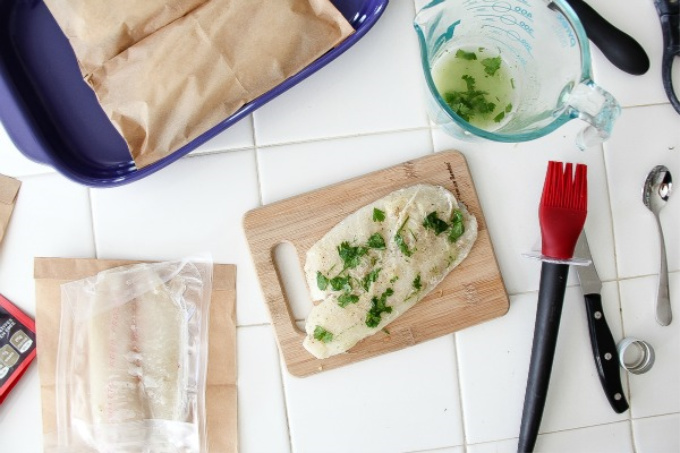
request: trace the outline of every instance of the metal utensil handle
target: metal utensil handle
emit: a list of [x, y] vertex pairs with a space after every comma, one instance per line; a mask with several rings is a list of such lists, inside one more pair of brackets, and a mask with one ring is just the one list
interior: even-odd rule
[[568, 273], [570, 265], [543, 262], [542, 265], [532, 351], [525, 395], [524, 404], [517, 451], [521, 453], [532, 452], [534, 449], [543, 413], [548, 390], [559, 328]]
[[618, 358], [617, 347], [604, 315], [600, 294], [584, 294], [592, 350], [597, 371], [606, 396], [615, 412], [620, 413], [626, 411], [629, 407], [622, 388]]
[[660, 220], [658, 215], [655, 216], [659, 233], [660, 247], [660, 266], [656, 306], [656, 319], [659, 324], [663, 326], [667, 326], [671, 323], [672, 319], [669, 290], [668, 269], [664, 236]]

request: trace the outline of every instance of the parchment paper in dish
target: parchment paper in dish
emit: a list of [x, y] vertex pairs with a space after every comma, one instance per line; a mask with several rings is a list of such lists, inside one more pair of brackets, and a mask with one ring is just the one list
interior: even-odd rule
[[15, 205], [16, 199], [21, 183], [20, 181], [10, 177], [2, 175], [0, 175], [0, 244], [2, 241], [6, 231]]
[[57, 21], [73, 48], [84, 77], [127, 48], [209, 0], [47, 0], [43, 1]]
[[[208, 0], [181, 17], [154, 31], [107, 60], [87, 75], [86, 80], [94, 90], [103, 109], [125, 140], [137, 167], [145, 167], [171, 154], [230, 116], [243, 106], [300, 71], [355, 31], [329, 0]], [[90, 0], [47, 0], [48, 4], [65, 3], [73, 6]], [[62, 13], [52, 11], [60, 26], [65, 29]], [[98, 21], [86, 24], [88, 29], [99, 26]]]
[[[206, 387], [206, 420], [209, 452], [237, 453], [237, 381], [235, 304], [236, 300], [236, 269], [235, 265], [215, 264], [213, 268], [212, 297], [210, 306], [209, 357]], [[55, 378], [61, 310], [61, 284], [90, 277], [106, 269], [136, 263], [132, 261], [59, 258], [35, 258], [34, 271], [36, 298], [36, 338], [42, 405], [43, 431], [46, 451], [51, 451], [56, 443], [56, 403]]]

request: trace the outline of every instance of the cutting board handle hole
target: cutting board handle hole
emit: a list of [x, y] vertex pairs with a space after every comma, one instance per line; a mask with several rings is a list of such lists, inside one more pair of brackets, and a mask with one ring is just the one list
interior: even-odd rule
[[289, 242], [282, 242], [274, 246], [272, 250], [273, 259], [276, 270], [285, 298], [288, 302], [288, 308], [292, 319], [299, 321], [303, 321], [311, 310], [313, 306], [305, 280], [303, 271], [297, 250], [293, 244]]

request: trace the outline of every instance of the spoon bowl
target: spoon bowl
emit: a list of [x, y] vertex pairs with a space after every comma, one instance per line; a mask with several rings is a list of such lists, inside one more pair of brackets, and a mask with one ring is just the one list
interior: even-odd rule
[[660, 255], [661, 259], [659, 277], [659, 283], [657, 292], [656, 311], [656, 319], [659, 324], [663, 326], [669, 325], [672, 320], [669, 292], [668, 270], [664, 237], [659, 215], [659, 213], [666, 204], [669, 199], [672, 192], [672, 176], [668, 168], [662, 165], [658, 165], [651, 170], [646, 179], [643, 189], [643, 203], [654, 215], [656, 221], [660, 239]]

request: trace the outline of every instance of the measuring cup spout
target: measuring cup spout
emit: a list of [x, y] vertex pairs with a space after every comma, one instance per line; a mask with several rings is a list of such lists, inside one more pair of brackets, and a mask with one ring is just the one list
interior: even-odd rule
[[614, 124], [621, 111], [620, 105], [612, 95], [590, 80], [585, 80], [576, 86], [569, 95], [568, 103], [571, 109], [571, 115], [585, 121], [590, 124], [579, 132], [576, 139], [577, 146], [583, 150], [587, 147], [597, 145], [608, 139], [611, 134]]

